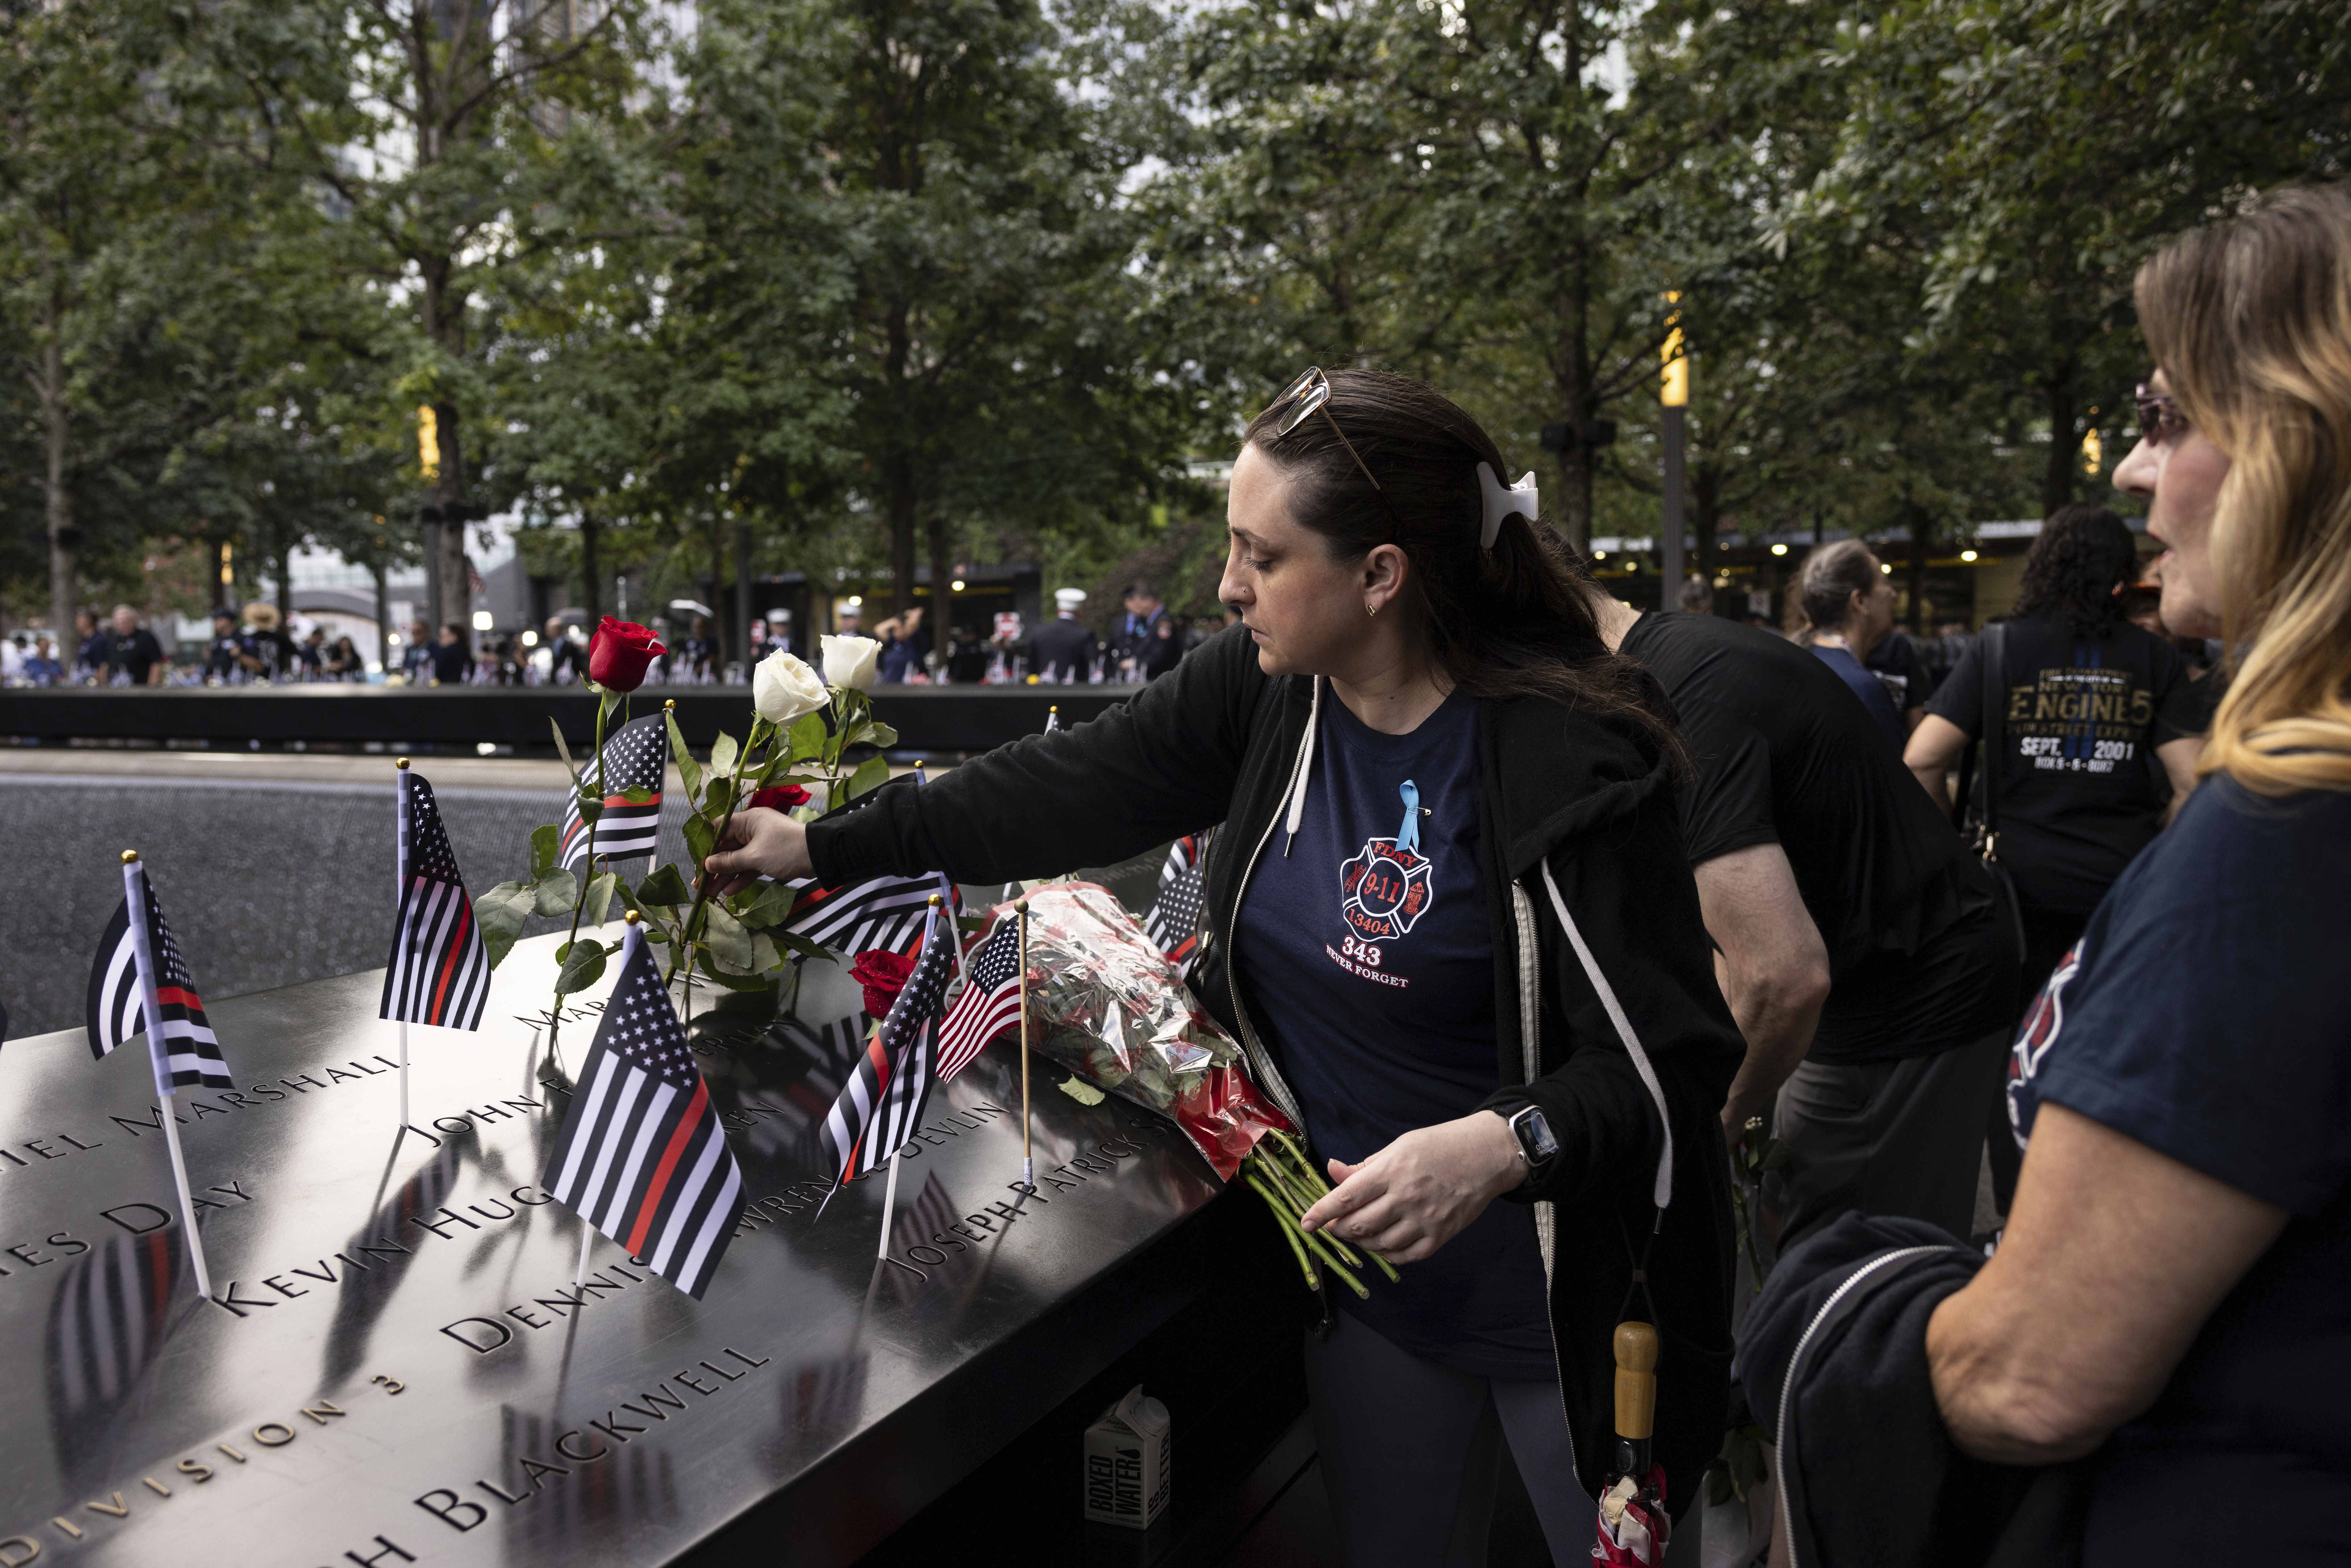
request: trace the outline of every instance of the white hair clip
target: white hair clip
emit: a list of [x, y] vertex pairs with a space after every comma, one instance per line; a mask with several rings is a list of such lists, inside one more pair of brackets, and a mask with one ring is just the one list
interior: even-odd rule
[[1476, 466], [1483, 495], [1484, 517], [1480, 540], [1481, 549], [1491, 550], [1502, 522], [1514, 513], [1523, 516], [1531, 527], [1539, 518], [1540, 502], [1534, 472], [1529, 470], [1513, 487], [1505, 488], [1499, 481], [1491, 466], [1482, 461]]

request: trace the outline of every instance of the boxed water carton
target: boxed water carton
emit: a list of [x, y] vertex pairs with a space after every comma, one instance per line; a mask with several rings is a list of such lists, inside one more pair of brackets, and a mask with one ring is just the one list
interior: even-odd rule
[[1145, 1397], [1139, 1384], [1108, 1409], [1084, 1433], [1085, 1517], [1088, 1521], [1146, 1530], [1165, 1508], [1171, 1496], [1172, 1437], [1170, 1416], [1159, 1400]]

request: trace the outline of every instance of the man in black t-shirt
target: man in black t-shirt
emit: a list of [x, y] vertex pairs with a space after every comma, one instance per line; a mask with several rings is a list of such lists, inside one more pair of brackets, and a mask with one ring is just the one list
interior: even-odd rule
[[1874, 645], [1864, 661], [1865, 667], [1882, 683], [1902, 720], [1905, 733], [1914, 732], [1924, 716], [1925, 706], [1934, 684], [1916, 640], [1897, 628]]
[[1684, 796], [1684, 831], [1723, 986], [1750, 1048], [1724, 1111], [1727, 1135], [1762, 1114], [1794, 1154], [1771, 1187], [1784, 1217], [1783, 1244], [1851, 1209], [1925, 1218], [1964, 1237], [1970, 1231], [1985, 1120], [1997, 1093], [2018, 964], [2011, 925], [1991, 878], [1917, 789], [1842, 681], [1809, 653], [1776, 636], [1717, 617], [1637, 613], [1608, 600], [1597, 606], [1604, 638], [1656, 674], [1673, 701], [1696, 773]]
[[168, 667], [164, 652], [154, 635], [140, 623], [137, 612], [129, 605], [117, 605], [112, 612], [112, 634], [108, 643], [107, 661], [110, 681], [119, 673], [132, 685], [159, 685]]

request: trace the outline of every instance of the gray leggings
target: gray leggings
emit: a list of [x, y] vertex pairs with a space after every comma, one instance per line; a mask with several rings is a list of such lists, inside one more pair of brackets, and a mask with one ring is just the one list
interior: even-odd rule
[[[1561, 1395], [1554, 1380], [1490, 1379], [1454, 1370], [1417, 1357], [1341, 1311], [1329, 1338], [1305, 1337], [1305, 1364], [1323, 1483], [1336, 1518], [1348, 1568], [1483, 1568], [1501, 1447], [1505, 1437], [1555, 1562], [1562, 1568], [1587, 1564], [1594, 1538], [1595, 1507], [1576, 1479]], [[1698, 1562], [1677, 1531], [1671, 1561]], [[1687, 1514], [1689, 1547], [1697, 1547], [1698, 1515]]]

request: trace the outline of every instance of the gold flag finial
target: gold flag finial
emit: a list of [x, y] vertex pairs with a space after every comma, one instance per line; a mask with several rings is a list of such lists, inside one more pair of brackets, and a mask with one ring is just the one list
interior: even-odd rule
[[632, 926], [637, 925], [641, 920], [640, 912], [634, 909], [625, 911], [624, 919], [626, 924]]
[[134, 850], [126, 850], [121, 852], [120, 858], [122, 863], [127, 864], [137, 862], [140, 858], [138, 852]]
[[674, 713], [676, 705], [674, 699], [664, 699], [664, 711]]
[[935, 894], [929, 896], [929, 907], [935, 909], [941, 907], [944, 901], [942, 895]]
[[395, 765], [397, 769], [404, 771], [409, 769], [411, 766], [411, 759], [407, 757], [403, 756], [395, 758]]
[[1025, 915], [1029, 909], [1029, 902], [1025, 896], [1015, 901], [1014, 907], [1017, 913]]

